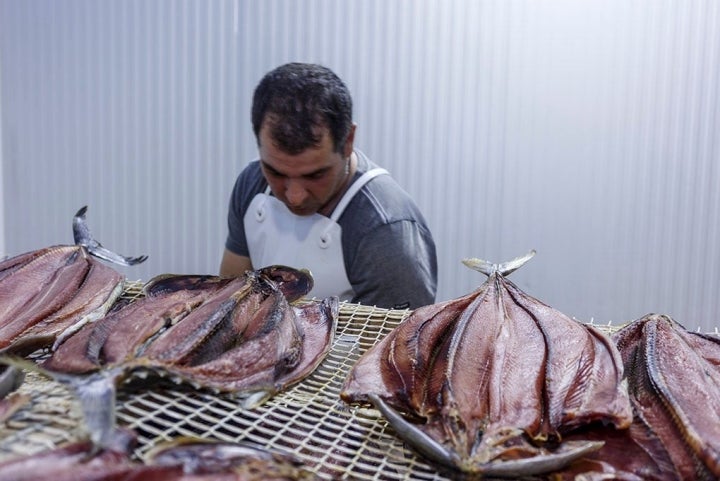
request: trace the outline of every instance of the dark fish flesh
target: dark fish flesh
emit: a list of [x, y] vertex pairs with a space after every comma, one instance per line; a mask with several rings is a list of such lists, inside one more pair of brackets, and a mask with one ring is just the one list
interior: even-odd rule
[[533, 253], [498, 266], [477, 259], [467, 260], [466, 264], [486, 274], [489, 278], [479, 289], [466, 296], [417, 309], [400, 325], [363, 355], [350, 372], [341, 391], [341, 397], [348, 403], [370, 402], [384, 414], [398, 435], [429, 459], [464, 473], [512, 477], [535, 475], [555, 470], [601, 447], [603, 442], [588, 440], [563, 442], [564, 435], [587, 424], [605, 423], [622, 430], [630, 425], [632, 415], [620, 355], [609, 337], [597, 329], [574, 320], [523, 292], [504, 277], [532, 257]]

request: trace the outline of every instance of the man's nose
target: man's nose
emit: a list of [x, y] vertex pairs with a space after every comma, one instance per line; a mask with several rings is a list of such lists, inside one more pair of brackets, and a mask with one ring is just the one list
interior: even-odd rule
[[305, 200], [307, 196], [307, 192], [300, 181], [291, 179], [289, 179], [286, 184], [286, 198], [289, 204], [296, 206], [300, 206]]

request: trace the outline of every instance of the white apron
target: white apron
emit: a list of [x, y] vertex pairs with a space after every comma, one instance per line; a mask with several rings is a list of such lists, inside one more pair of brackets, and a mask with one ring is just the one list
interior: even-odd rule
[[354, 294], [346, 272], [342, 247], [341, 228], [337, 221], [356, 193], [369, 181], [378, 175], [387, 174], [386, 169], [376, 168], [366, 172], [348, 188], [329, 218], [317, 213], [307, 216], [299, 216], [294, 214], [278, 199], [270, 195], [270, 189], [256, 195], [253, 199], [243, 219], [252, 264], [255, 269], [275, 264], [284, 265], [300, 269], [308, 269], [312, 274], [315, 286], [307, 296], [321, 298], [337, 296], [342, 300], [351, 300]]

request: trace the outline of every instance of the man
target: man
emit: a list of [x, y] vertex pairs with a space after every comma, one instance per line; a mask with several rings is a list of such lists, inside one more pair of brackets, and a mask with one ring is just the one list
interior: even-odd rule
[[314, 64], [288, 63], [266, 74], [253, 92], [252, 123], [259, 150], [259, 159], [249, 164], [237, 178], [229, 203], [228, 223], [229, 231], [219, 273], [224, 276], [240, 275], [247, 270], [278, 264], [309, 270], [315, 280], [310, 296], [319, 298], [337, 295], [341, 300], [387, 308], [414, 308], [433, 303], [436, 295], [437, 265], [434, 240], [421, 213], [413, 201], [386, 172], [353, 146], [356, 127], [352, 119], [352, 99], [346, 86], [330, 69]]

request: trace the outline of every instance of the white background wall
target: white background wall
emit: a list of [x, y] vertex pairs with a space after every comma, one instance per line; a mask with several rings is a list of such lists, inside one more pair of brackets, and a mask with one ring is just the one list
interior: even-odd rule
[[5, 254], [12, 255], [53, 244], [72, 243], [71, 216], [85, 204], [93, 233], [108, 247], [125, 254], [149, 254], [146, 264], [123, 270], [130, 279], [146, 280], [159, 273], [216, 273], [223, 246], [227, 199], [236, 174], [257, 153], [248, 118], [253, 87], [266, 71], [289, 60], [320, 62], [334, 69], [348, 84], [356, 99], [357, 145], [389, 170], [417, 200], [432, 226], [439, 250], [440, 280], [439, 301], [467, 293], [485, 280], [459, 261], [472, 256], [500, 262], [537, 248], [537, 257], [510, 278], [528, 293], [580, 320], [621, 323], [651, 312], [667, 313], [688, 327], [710, 330], [720, 325], [720, 166], [720, 1], [540, 0], [342, 0], [0, 0], [0, 96]]

